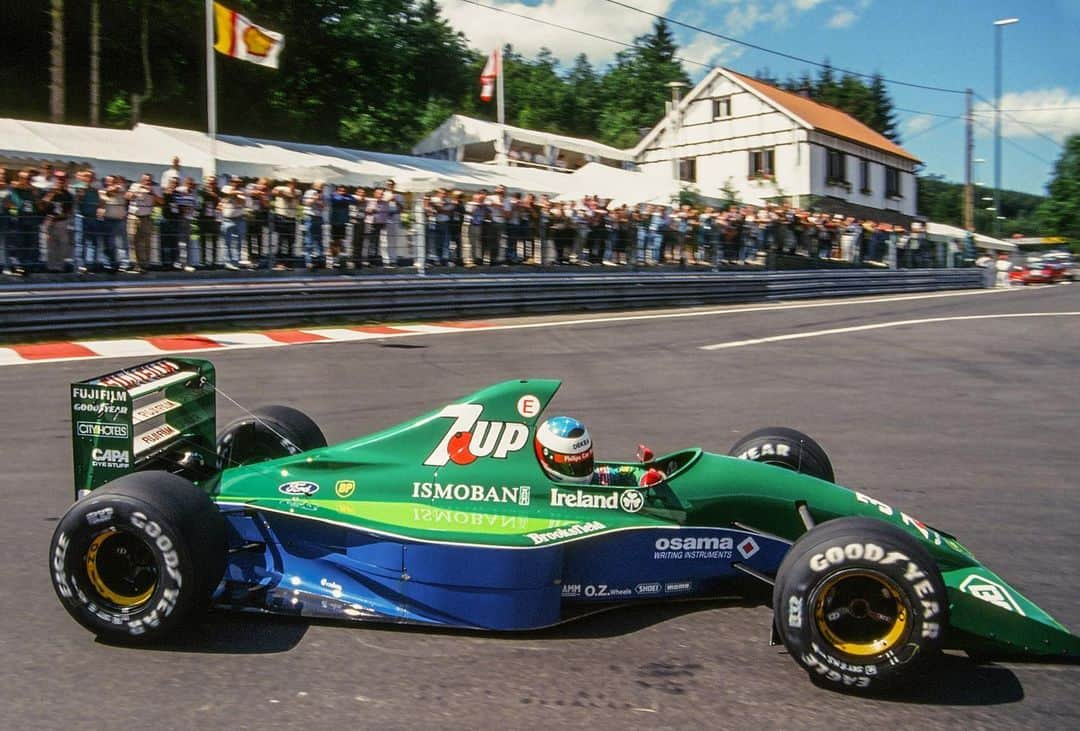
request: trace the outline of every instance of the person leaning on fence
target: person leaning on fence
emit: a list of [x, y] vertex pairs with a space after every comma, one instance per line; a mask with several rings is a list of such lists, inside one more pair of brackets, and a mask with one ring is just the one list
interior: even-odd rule
[[363, 187], [357, 187], [352, 196], [352, 204], [350, 210], [350, 216], [352, 224], [352, 252], [353, 268], [357, 272], [370, 263], [367, 257], [367, 209], [368, 203], [366, 191]]
[[302, 193], [298, 187], [298, 182], [296, 178], [291, 178], [287, 184], [274, 187], [272, 192], [274, 221], [273, 226], [277, 239], [277, 257], [284, 262], [291, 261], [294, 253], [298, 207]]
[[159, 254], [162, 266], [166, 268], [179, 268], [179, 234], [180, 222], [183, 216], [178, 199], [179, 179], [175, 177], [169, 177], [164, 183], [162, 193], [161, 218], [159, 226]]
[[230, 270], [238, 270], [241, 256], [241, 251], [246, 231], [245, 211], [247, 200], [246, 192], [240, 177], [234, 175], [220, 191], [219, 210], [221, 214], [221, 231], [225, 246], [226, 260], [223, 267]]
[[135, 251], [137, 271], [144, 271], [150, 268], [151, 260], [151, 246], [153, 231], [153, 214], [155, 206], [161, 201], [150, 174], [144, 172], [139, 182], [131, 184], [125, 196], [129, 202], [129, 239], [133, 241]]
[[85, 169], [77, 173], [77, 180], [73, 191], [75, 195], [74, 263], [77, 271], [82, 272], [97, 268], [102, 254], [102, 222], [99, 218], [100, 196], [93, 170]]
[[265, 257], [268, 262], [267, 251], [264, 242], [264, 235], [268, 228], [269, 216], [269, 186], [266, 178], [259, 178], [256, 182], [249, 184], [246, 188], [245, 218], [246, 232], [247, 262], [254, 266], [259, 264]]
[[386, 236], [388, 244], [389, 254], [388, 261], [390, 265], [396, 264], [397, 259], [402, 257], [404, 249], [403, 230], [401, 224], [401, 217], [405, 207], [404, 199], [401, 194], [396, 192], [396, 185], [394, 180], [388, 180], [383, 195], [387, 205], [386, 210]]
[[177, 223], [177, 242], [183, 247], [185, 264], [182, 268], [186, 271], [193, 271], [200, 263], [200, 248], [192, 243], [191, 236], [193, 225], [197, 212], [197, 185], [192, 177], [186, 176], [182, 185], [177, 188], [175, 198], [181, 213], [181, 217]]
[[324, 207], [323, 190], [324, 183], [320, 181], [315, 181], [312, 187], [304, 192], [302, 198], [303, 214], [302, 229], [305, 267], [310, 270], [315, 268], [317, 260], [324, 257], [323, 236], [322, 228]]
[[330, 232], [330, 243], [327, 258], [327, 268], [336, 268], [343, 253], [353, 199], [353, 195], [349, 193], [345, 185], [337, 185], [330, 197], [330, 210], [329, 214]]
[[98, 218], [102, 224], [103, 245], [107, 269], [131, 272], [127, 232], [127, 211], [126, 188], [119, 176], [109, 175], [104, 178], [104, 184], [99, 194], [99, 209]]
[[[40, 261], [39, 232], [42, 220], [40, 205], [41, 193], [30, 183], [30, 170], [24, 169], [18, 173], [15, 183], [10, 188], [10, 202], [15, 211], [14, 242], [8, 245], [14, 250], [8, 262], [17, 272], [28, 273], [38, 268]], [[10, 241], [13, 234], [9, 234]]]
[[216, 176], [210, 174], [199, 189], [196, 197], [197, 201], [197, 217], [201, 254], [201, 264], [205, 267], [212, 267], [216, 265], [220, 230], [219, 214], [220, 194], [218, 189]]
[[3, 275], [10, 276], [14, 274], [9, 263], [9, 252], [8, 245], [10, 233], [13, 229], [14, 211], [11, 201], [11, 191], [8, 183], [6, 170], [0, 167], [0, 265]]
[[41, 203], [46, 215], [46, 267], [49, 272], [60, 272], [70, 265], [73, 257], [71, 237], [75, 198], [68, 186], [67, 175], [63, 170], [55, 173], [53, 186], [44, 193]]

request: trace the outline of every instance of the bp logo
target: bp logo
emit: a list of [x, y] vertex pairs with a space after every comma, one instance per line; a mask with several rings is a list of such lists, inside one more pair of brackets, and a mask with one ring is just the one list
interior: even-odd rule
[[1014, 612], [1022, 616], [1026, 616], [1022, 609], [1005, 588], [999, 584], [976, 574], [970, 574], [960, 585], [960, 590], [1006, 611]]
[[335, 494], [340, 498], [348, 498], [354, 493], [356, 486], [355, 480], [338, 480], [335, 485]]
[[626, 512], [635, 513], [640, 511], [644, 505], [644, 496], [639, 490], [633, 489], [628, 489], [621, 493], [619, 500], [620, 507]]

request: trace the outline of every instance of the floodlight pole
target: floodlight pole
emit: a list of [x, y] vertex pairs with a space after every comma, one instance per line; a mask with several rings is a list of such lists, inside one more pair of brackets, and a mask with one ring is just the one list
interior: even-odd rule
[[995, 146], [994, 159], [995, 171], [994, 210], [995, 214], [994, 225], [994, 236], [1000, 239], [1001, 231], [1000, 197], [1001, 181], [1001, 107], [1002, 85], [1002, 27], [1020, 22], [1018, 17], [995, 20], [993, 23], [995, 27], [995, 121], [994, 130]]
[[213, 0], [206, 0], [205, 5], [206, 51], [207, 95], [207, 110], [210, 160], [208, 169], [203, 178], [216, 174], [216, 139], [217, 125], [216, 94], [216, 73], [214, 52], [214, 15]]

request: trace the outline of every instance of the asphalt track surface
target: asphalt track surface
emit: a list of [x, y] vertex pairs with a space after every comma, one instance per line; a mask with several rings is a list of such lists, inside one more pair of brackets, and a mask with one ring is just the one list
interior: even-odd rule
[[[1076, 470], [1080, 405], [1079, 316], [948, 320], [706, 350], [702, 346], [894, 321], [977, 315], [1080, 312], [1080, 286], [1063, 286], [1010, 292], [780, 309], [413, 337], [393, 340], [223, 352], [215, 356], [220, 388], [246, 405], [278, 402], [304, 408], [334, 441], [392, 425], [502, 378], [531, 376], [565, 379], [550, 413], [569, 412], [587, 420], [602, 457], [629, 458], [641, 440], [659, 451], [695, 444], [720, 452], [758, 425], [790, 425], [814, 435], [830, 453], [839, 480], [958, 535], [987, 565], [1074, 630], [1080, 629], [1080, 490]], [[781, 649], [767, 645], [770, 609], [755, 601], [717, 601], [620, 609], [546, 631], [507, 636], [213, 614], [168, 644], [138, 650], [102, 644], [69, 619], [50, 589], [46, 558], [51, 531], [71, 500], [67, 383], [131, 363], [119, 359], [2, 367], [4, 469], [0, 475], [0, 618], [0, 726], [11, 729], [106, 728], [548, 728], [556, 727], [795, 728], [1080, 728], [1080, 666], [1006, 663], [979, 666], [961, 656], [947, 656], [938, 670], [906, 694], [866, 700], [816, 688]], [[222, 402], [220, 419], [233, 418], [238, 410]]]

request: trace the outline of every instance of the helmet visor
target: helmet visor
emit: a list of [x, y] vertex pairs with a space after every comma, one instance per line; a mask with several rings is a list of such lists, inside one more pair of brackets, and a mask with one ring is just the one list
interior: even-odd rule
[[584, 478], [593, 474], [594, 466], [593, 450], [591, 448], [578, 454], [567, 454], [554, 451], [546, 447], [542, 447], [543, 463], [553, 472], [568, 478]]

